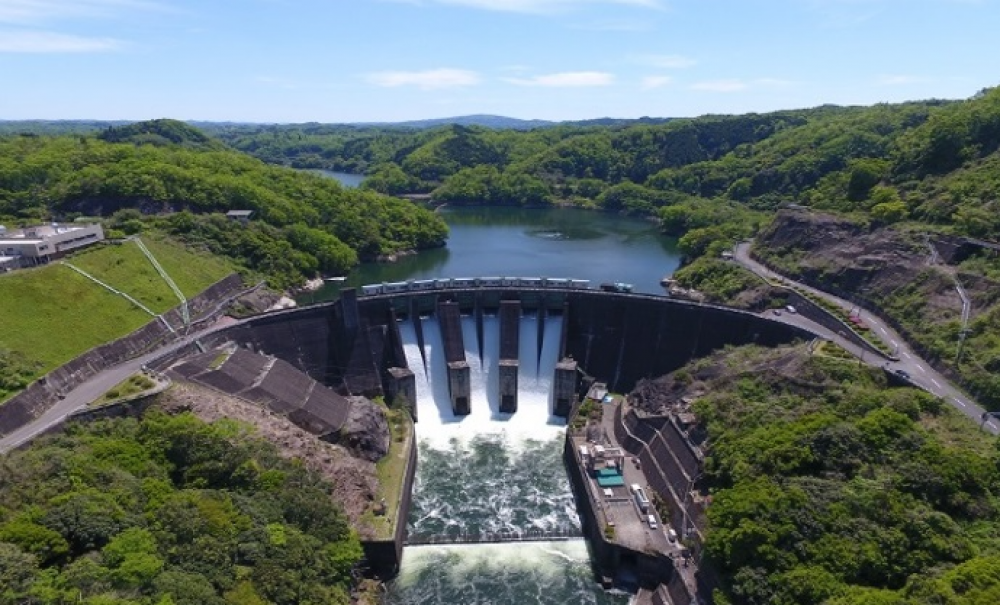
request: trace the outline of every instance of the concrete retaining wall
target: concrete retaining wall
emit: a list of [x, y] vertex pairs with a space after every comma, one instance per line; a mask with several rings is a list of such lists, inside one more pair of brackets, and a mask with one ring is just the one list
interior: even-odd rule
[[417, 444], [415, 432], [411, 423], [410, 443], [407, 466], [395, 523], [395, 531], [392, 540], [375, 540], [361, 541], [366, 564], [371, 573], [381, 578], [387, 579], [394, 576], [398, 573], [402, 558], [402, 553], [405, 542], [409, 515], [412, 502], [412, 489], [417, 467]]
[[[181, 337], [181, 332], [171, 332], [160, 319], [155, 319], [127, 336], [94, 348], [50, 372], [33, 383], [29, 387], [0, 406], [0, 435], [6, 435], [37, 418], [56, 402], [60, 396], [102, 371], [147, 352], [158, 346]], [[203, 314], [198, 320], [202, 323], [213, 320], [221, 310], [220, 305], [232, 295], [242, 290], [242, 281], [239, 275], [231, 274], [189, 301], [192, 316]], [[176, 329], [182, 325], [180, 310], [174, 309], [163, 315], [167, 322]]]
[[794, 306], [799, 314], [843, 337], [867, 351], [884, 358], [888, 358], [888, 356], [857, 333], [854, 328], [811, 300], [794, 291], [789, 291], [789, 303]]

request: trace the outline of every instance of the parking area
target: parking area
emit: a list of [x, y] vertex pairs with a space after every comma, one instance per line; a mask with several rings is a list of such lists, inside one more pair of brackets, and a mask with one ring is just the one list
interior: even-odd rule
[[587, 482], [587, 490], [598, 511], [603, 515], [609, 534], [613, 531], [613, 541], [624, 547], [641, 552], [661, 552], [668, 553], [677, 549], [668, 539], [669, 527], [664, 526], [652, 503], [651, 493], [641, 469], [613, 443], [597, 444], [579, 438], [577, 442], [577, 451]]

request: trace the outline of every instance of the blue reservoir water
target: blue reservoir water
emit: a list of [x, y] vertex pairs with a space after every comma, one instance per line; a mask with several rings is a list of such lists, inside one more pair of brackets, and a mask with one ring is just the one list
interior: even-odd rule
[[365, 284], [442, 277], [530, 276], [587, 279], [595, 286], [602, 282], [624, 282], [633, 284], [637, 292], [662, 294], [660, 280], [676, 270], [681, 262], [675, 239], [663, 236], [654, 222], [577, 209], [456, 208], [439, 210], [451, 229], [446, 247], [401, 257], [394, 263], [366, 263], [352, 271], [343, 284], [329, 283], [320, 291], [300, 297], [299, 303], [316, 302], [336, 297], [341, 287], [358, 287]]

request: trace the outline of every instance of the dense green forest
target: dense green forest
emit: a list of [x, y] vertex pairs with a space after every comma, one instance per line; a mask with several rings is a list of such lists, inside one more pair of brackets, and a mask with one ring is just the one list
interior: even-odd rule
[[705, 555], [725, 580], [715, 602], [748, 605], [913, 605], [931, 603], [978, 605], [1000, 602], [1000, 501], [1000, 457], [995, 440], [942, 402], [919, 389], [887, 387], [884, 373], [839, 357], [845, 353], [828, 345], [812, 356], [804, 345], [775, 349], [744, 347], [693, 362], [665, 380], [704, 394], [693, 404], [708, 440], [705, 481], [712, 495]]
[[707, 116], [655, 124], [619, 124], [603, 127], [574, 124], [539, 128], [525, 132], [456, 125], [423, 130], [344, 126], [300, 125], [219, 127], [212, 132], [226, 143], [269, 162], [367, 173], [366, 187], [387, 193], [430, 192], [443, 202], [536, 205], [559, 203], [636, 214], [665, 214], [672, 233], [715, 226], [726, 237], [745, 231], [734, 226], [747, 218], [706, 217], [705, 202], [724, 203], [751, 213], [767, 212], [787, 203], [857, 214], [876, 221], [893, 222], [908, 220], [977, 237], [1000, 238], [1000, 211], [997, 207], [1000, 128], [1000, 89], [987, 89], [969, 100], [957, 102], [933, 101], [863, 107], [824, 106], [812, 109], [732, 116]]
[[225, 420], [208, 425], [188, 414], [171, 416], [152, 410], [142, 420], [124, 419], [69, 426], [65, 435], [45, 438], [26, 449], [0, 457], [0, 604], [179, 605], [348, 604], [355, 568], [361, 557], [361, 546], [330, 496], [330, 487], [298, 465], [280, 459], [272, 446], [255, 438], [245, 426]]
[[[0, 136], [0, 220], [5, 224], [55, 219], [70, 220], [80, 215], [110, 217], [111, 236], [137, 233], [145, 229], [159, 229], [228, 257], [268, 277], [271, 285], [281, 288], [297, 285], [317, 274], [343, 274], [360, 261], [405, 250], [442, 246], [448, 233], [444, 221], [432, 213], [404, 201], [369, 191], [343, 189], [332, 179], [270, 165], [230, 149], [193, 128], [175, 121], [159, 121], [109, 128], [87, 136]], [[224, 212], [234, 209], [254, 210], [254, 219], [245, 227], [225, 219]]]
[[[110, 213], [122, 207], [190, 208], [197, 217], [164, 228], [207, 243], [254, 266], [266, 262], [249, 254], [249, 248], [268, 248], [267, 258], [281, 258], [280, 266], [263, 266], [264, 271], [286, 283], [311, 272], [340, 272], [355, 262], [402, 249], [440, 245], [445, 237], [443, 223], [371, 193], [433, 193], [437, 201], [449, 203], [536, 206], [559, 204], [661, 218], [665, 233], [687, 237], [681, 248], [690, 259], [753, 233], [779, 205], [793, 204], [851, 214], [874, 222], [910, 224], [982, 238], [1000, 238], [999, 179], [1000, 89], [988, 89], [965, 101], [932, 101], [862, 107], [828, 106], [768, 113], [643, 122], [567, 123], [521, 131], [452, 124], [433, 128], [307, 124], [299, 125], [201, 125], [205, 132], [169, 120], [96, 128], [92, 136], [56, 139], [8, 135], [0, 141], [0, 215], [19, 217], [73, 211]], [[223, 144], [272, 164], [366, 173], [365, 191], [346, 191], [313, 177], [262, 166], [223, 148]], [[259, 219], [246, 234], [223, 235], [222, 223], [204, 220], [202, 213], [243, 207], [257, 210]], [[42, 122], [33, 126], [49, 133], [54, 125]]]

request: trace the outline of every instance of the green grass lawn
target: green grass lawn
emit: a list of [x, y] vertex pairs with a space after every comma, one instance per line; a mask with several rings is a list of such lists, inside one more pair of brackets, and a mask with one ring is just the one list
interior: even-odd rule
[[[178, 305], [180, 301], [134, 242], [128, 242], [121, 244], [109, 244], [66, 259], [76, 266], [116, 288], [132, 296], [155, 312], [162, 313]], [[233, 268], [221, 259], [205, 254], [197, 254], [174, 242], [159, 238], [144, 236], [142, 241], [187, 297], [193, 297], [214, 283], [233, 272]]]
[[396, 518], [408, 461], [409, 448], [416, 445], [411, 442], [412, 422], [407, 411], [400, 409], [388, 409], [391, 438], [389, 451], [387, 455], [377, 462], [376, 467], [379, 484], [378, 496], [386, 501], [386, 515], [377, 517], [376, 530], [380, 540], [392, 538], [395, 527], [393, 522]]
[[155, 387], [158, 383], [141, 373], [138, 373], [131, 376], [108, 391], [101, 397], [90, 404], [92, 406], [100, 406], [146, 391]]
[[129, 333], [152, 320], [150, 316], [120, 296], [115, 295], [66, 267], [57, 264], [39, 268], [14, 272], [0, 276], [0, 341], [4, 347], [17, 351], [43, 365], [40, 375], [66, 362], [93, 347]]
[[175, 282], [180, 290], [189, 298], [195, 296], [223, 278], [237, 270], [236, 266], [224, 258], [201, 251], [193, 251], [179, 243], [161, 236], [143, 235], [142, 241]]
[[[0, 275], [0, 348], [12, 350], [41, 365], [36, 378], [94, 347], [126, 335], [152, 320], [151, 316], [127, 301], [64, 266], [54, 263], [47, 266]], [[135, 243], [100, 245], [73, 255], [66, 260], [101, 280], [129, 294], [158, 314], [180, 304], [176, 297]], [[223, 260], [205, 253], [194, 252], [177, 243], [156, 237], [146, 237], [143, 241], [187, 296], [193, 296], [232, 272], [232, 266]], [[0, 393], [1, 401], [14, 393]]]

